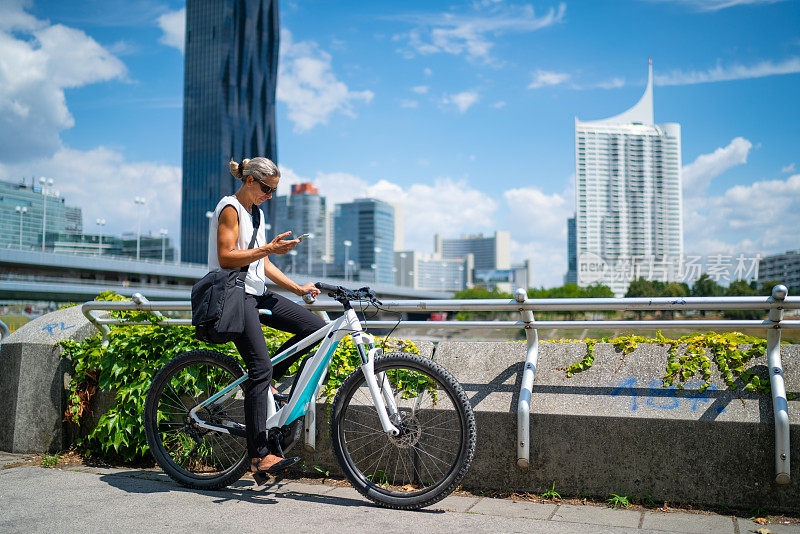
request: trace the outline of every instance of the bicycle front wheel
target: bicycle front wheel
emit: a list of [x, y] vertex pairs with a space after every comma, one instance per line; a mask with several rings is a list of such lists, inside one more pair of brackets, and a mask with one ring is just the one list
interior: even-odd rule
[[190, 410], [243, 375], [242, 367], [232, 357], [210, 350], [194, 350], [179, 355], [164, 366], [155, 376], [146, 398], [144, 423], [148, 445], [158, 465], [175, 481], [185, 486], [198, 489], [218, 489], [239, 480], [249, 466], [246, 447], [243, 395], [241, 388], [235, 388], [219, 402], [210, 404], [196, 413], [203, 422], [230, 428], [230, 432], [217, 431], [201, 427], [190, 416]]
[[399, 436], [390, 436], [383, 430], [362, 371], [358, 369], [349, 376], [338, 391], [332, 407], [331, 424], [331, 439], [333, 450], [340, 465], [353, 486], [366, 497], [382, 506], [399, 509], [416, 509], [430, 505], [449, 495], [465, 475], [474, 455], [476, 432], [474, 415], [466, 395], [460, 385], [447, 370], [430, 360], [413, 354], [396, 353], [376, 358], [374, 368], [377, 378], [385, 372], [398, 412], [393, 421], [400, 431]]

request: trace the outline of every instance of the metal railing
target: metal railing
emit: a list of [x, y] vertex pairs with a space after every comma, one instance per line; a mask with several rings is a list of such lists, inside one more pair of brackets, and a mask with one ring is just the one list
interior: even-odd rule
[[[737, 330], [745, 328], [762, 328], [766, 329], [767, 351], [775, 426], [775, 479], [778, 484], [789, 484], [790, 478], [789, 417], [780, 351], [781, 329], [800, 329], [800, 320], [783, 320], [785, 309], [800, 309], [800, 297], [787, 297], [787, 287], [779, 285], [774, 288], [770, 297], [692, 297], [528, 299], [524, 289], [517, 289], [514, 299], [458, 300], [416, 300], [384, 301], [380, 307], [388, 311], [425, 313], [434, 312], [519, 312], [520, 321], [402, 321], [397, 328], [450, 329], [494, 329], [525, 330], [527, 347], [517, 410], [517, 465], [524, 470], [530, 466], [530, 402], [538, 357], [538, 329], [580, 329], [593, 328], [723, 330]], [[557, 320], [535, 321], [534, 312], [579, 311], [692, 311], [696, 310], [768, 310], [768, 320]], [[129, 310], [152, 311], [192, 311], [190, 302], [150, 302], [137, 293], [132, 301], [92, 301], [82, 305], [83, 314], [107, 336], [109, 325], [151, 324], [123, 322], [119, 319], [97, 316], [92, 312]], [[318, 301], [304, 304], [309, 310], [320, 313], [342, 310], [341, 305], [333, 301]], [[393, 328], [397, 321], [368, 321], [368, 329]], [[158, 325], [191, 325], [191, 319], [164, 318]], [[311, 451], [315, 447], [313, 434], [307, 427], [306, 442]], [[314, 403], [310, 403], [308, 420], [314, 417]]]

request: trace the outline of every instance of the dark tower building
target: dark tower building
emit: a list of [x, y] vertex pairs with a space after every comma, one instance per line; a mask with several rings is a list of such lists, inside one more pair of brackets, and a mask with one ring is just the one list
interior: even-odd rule
[[[277, 0], [187, 0], [183, 136], [183, 171], [181, 227], [181, 260], [206, 264], [209, 221], [205, 213], [214, 209], [220, 197], [234, 193], [239, 182], [228, 173], [228, 161], [263, 156], [277, 162], [275, 111], [275, 96], [277, 80], [279, 28]], [[269, 205], [262, 206], [269, 221]]]

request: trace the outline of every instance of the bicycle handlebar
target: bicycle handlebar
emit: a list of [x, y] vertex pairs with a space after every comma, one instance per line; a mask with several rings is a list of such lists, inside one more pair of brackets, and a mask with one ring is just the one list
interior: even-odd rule
[[314, 285], [322, 292], [326, 292], [328, 296], [342, 303], [357, 300], [368, 300], [378, 302], [375, 293], [368, 287], [364, 287], [354, 290], [340, 286], [334, 286], [320, 282], [316, 282]]

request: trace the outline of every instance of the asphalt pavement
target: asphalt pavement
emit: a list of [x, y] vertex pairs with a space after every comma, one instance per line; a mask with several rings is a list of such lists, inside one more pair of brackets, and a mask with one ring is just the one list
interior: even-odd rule
[[[183, 488], [158, 471], [123, 468], [103, 468], [80, 466], [51, 469], [26, 465], [3, 468], [19, 460], [19, 456], [0, 452], [0, 532], [166, 532], [262, 532], [289, 533], [312, 532], [373, 532], [381, 534], [400, 532], [473, 532], [478, 531], [544, 533], [637, 533], [654, 532], [743, 534], [765, 528], [751, 521], [725, 515], [626, 510], [587, 505], [550, 504], [481, 497], [451, 496], [427, 509], [414, 512], [389, 510], [375, 506], [349, 486], [305, 483], [285, 480], [257, 488], [250, 479], [242, 479], [233, 486], [219, 491], [200, 491]], [[765, 527], [775, 534], [800, 533], [800, 526], [770, 524]]]

